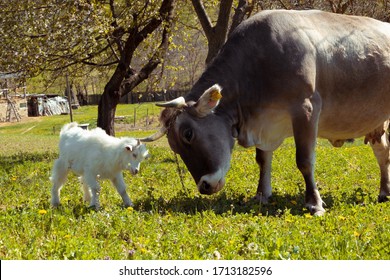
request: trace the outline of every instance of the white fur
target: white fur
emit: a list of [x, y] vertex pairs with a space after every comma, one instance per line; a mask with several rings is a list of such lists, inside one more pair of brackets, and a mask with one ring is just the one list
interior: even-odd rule
[[77, 123], [73, 122], [65, 125], [60, 131], [59, 158], [55, 161], [50, 179], [53, 185], [51, 193], [52, 197], [51, 204], [55, 207], [60, 204], [60, 189], [67, 179], [67, 175], [70, 170], [80, 176], [80, 180], [83, 185], [84, 196], [84, 200], [97, 209], [100, 207], [99, 200], [100, 186], [96, 178], [105, 179], [110, 179], [123, 199], [123, 202], [126, 207], [133, 205], [126, 191], [126, 185], [123, 178], [122, 170], [130, 170], [134, 174], [138, 173], [140, 162], [149, 156], [146, 147], [137, 140], [133, 138], [117, 138], [107, 135], [104, 130], [97, 128], [90, 130], [85, 130], [79, 127]]

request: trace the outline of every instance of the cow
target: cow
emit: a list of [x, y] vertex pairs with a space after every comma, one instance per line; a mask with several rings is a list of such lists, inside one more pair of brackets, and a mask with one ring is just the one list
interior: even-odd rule
[[299, 11], [287, 10], [272, 10], [260, 12], [240, 24], [233, 32], [215, 58], [186, 95], [158, 105], [166, 107], [160, 114], [161, 129], [143, 141], [153, 141], [166, 134], [171, 149], [180, 155], [194, 179], [201, 194], [212, 194], [217, 192], [225, 185], [225, 176], [229, 168], [235, 138], [240, 146], [256, 148], [256, 160], [261, 169], [256, 198], [266, 204], [272, 195], [271, 182], [271, 163], [273, 153], [287, 137], [294, 137], [296, 149], [296, 164], [305, 181], [305, 204], [312, 215], [323, 215], [325, 211], [314, 177], [316, 137], [325, 138], [338, 147], [348, 140], [364, 136], [371, 145], [379, 165], [381, 174], [379, 202], [387, 201], [390, 194], [389, 166], [389, 140], [385, 131], [390, 114], [390, 24], [366, 17], [343, 15], [314, 10]]
[[63, 126], [60, 133], [59, 154], [59, 158], [55, 160], [50, 179], [52, 183], [52, 188], [51, 192], [52, 196], [51, 202], [52, 206], [56, 207], [60, 205], [60, 191], [67, 178], [69, 171], [72, 171], [80, 176], [80, 180], [83, 186], [84, 197], [84, 201], [88, 202], [89, 206], [98, 210], [100, 206], [99, 198], [100, 190], [98, 179], [110, 179], [113, 184], [122, 198], [125, 207], [132, 206], [132, 202], [126, 191], [126, 185], [123, 177], [122, 170], [130, 170], [133, 175], [138, 173], [142, 161], [149, 157], [149, 153], [145, 145], [135, 138], [129, 137], [116, 138], [112, 136], [107, 135], [105, 131], [100, 128], [96, 128], [92, 130], [86, 130], [80, 127], [76, 122], [72, 122]]

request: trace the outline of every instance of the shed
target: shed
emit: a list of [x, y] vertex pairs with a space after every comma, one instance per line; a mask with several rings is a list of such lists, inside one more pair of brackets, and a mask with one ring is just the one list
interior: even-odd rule
[[26, 91], [25, 80], [21, 74], [17, 73], [0, 73], [0, 122], [11, 122], [15, 120], [20, 121], [22, 117], [27, 117], [28, 115], [26, 95]]
[[28, 112], [28, 116], [47, 116], [64, 114], [68, 114], [70, 110], [69, 109], [69, 103], [67, 98], [57, 95], [35, 94], [30, 94], [27, 96]]

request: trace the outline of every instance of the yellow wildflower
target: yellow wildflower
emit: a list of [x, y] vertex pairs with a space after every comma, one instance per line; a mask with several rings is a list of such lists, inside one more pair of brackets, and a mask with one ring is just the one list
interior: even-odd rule
[[43, 209], [42, 209], [37, 212], [41, 215], [47, 214], [47, 211]]

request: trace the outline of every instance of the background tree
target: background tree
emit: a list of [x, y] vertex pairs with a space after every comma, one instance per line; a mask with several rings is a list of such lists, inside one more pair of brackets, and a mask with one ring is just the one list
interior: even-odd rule
[[141, 1], [119, 0], [100, 1], [80, 0], [69, 1], [61, 0], [39, 0], [35, 1], [23, 0], [19, 1], [1, 0], [0, 29], [0, 46], [2, 50], [0, 57], [0, 72], [23, 72], [27, 76], [35, 76], [40, 73], [49, 71], [58, 76], [67, 72], [74, 76], [82, 76], [94, 69], [99, 68], [105, 71], [112, 71], [101, 98], [98, 109], [98, 126], [102, 127], [109, 134], [114, 135], [114, 120], [115, 112], [120, 96], [128, 92], [145, 80], [156, 67], [160, 64], [168, 46], [171, 29], [174, 17], [175, 0], [155, 0]]
[[[103, 128], [110, 134], [114, 134], [114, 119], [116, 107], [121, 96], [137, 88], [144, 86], [147, 79], [152, 76], [146, 86], [151, 89], [189, 88], [204, 67], [202, 60], [206, 57], [207, 64], [216, 55], [228, 36], [242, 20], [261, 10], [281, 8], [288, 9], [318, 9], [340, 13], [370, 16], [385, 21], [390, 21], [390, 0], [357, 1], [351, 0], [212, 0], [205, 1], [199, 0], [184, 1], [168, 0], [148, 0], [144, 1], [122, 0], [104, 0], [100, 1], [82, 0], [0, 0], [0, 72], [15, 72], [24, 73], [26, 77], [38, 76], [45, 79], [47, 86], [59, 80], [64, 80], [66, 73], [81, 92], [88, 82], [94, 85], [93, 92], [102, 93], [98, 111], [98, 125]], [[179, 14], [173, 13], [175, 7]]]
[[[195, 11], [199, 19], [199, 21], [203, 29], [208, 42], [208, 52], [206, 60], [206, 64], [209, 64], [223, 44], [225, 43], [227, 35], [229, 21], [233, 0], [221, 0], [219, 4], [219, 8], [217, 20], [214, 26], [207, 12], [202, 0], [191, 0]], [[216, 3], [216, 1], [213, 1], [213, 8]]]
[[[206, 59], [206, 64], [209, 64], [216, 55], [226, 40], [228, 35], [245, 19], [249, 17], [253, 10], [255, 2], [250, 0], [239, 0], [233, 17], [231, 20], [231, 12], [233, 8], [233, 0], [208, 1], [206, 7], [202, 0], [191, 0], [192, 3], [208, 42], [208, 53]], [[217, 14], [217, 18], [214, 26], [209, 14]], [[216, 11], [215, 7], [218, 6], [219, 1], [219, 7]]]
[[[148, 77], [161, 61], [167, 49], [169, 42], [170, 29], [173, 21], [174, 0], [164, 0], [160, 3], [152, 3], [152, 1], [129, 3], [131, 1], [127, 1], [122, 5], [115, 5], [114, 1], [110, 0], [110, 8], [114, 30], [107, 39], [108, 46], [113, 52], [115, 64], [117, 65], [111, 78], [106, 85], [99, 103], [98, 112], [98, 126], [106, 130], [107, 134], [114, 135], [114, 120], [116, 107], [119, 102], [120, 97], [133, 89]], [[161, 40], [157, 47], [148, 45], [150, 55], [142, 66], [138, 68], [131, 65], [134, 56], [141, 43], [152, 43], [148, 40], [153, 32], [158, 32], [159, 25], [163, 25], [160, 31]], [[126, 21], [130, 16], [131, 22]]]

